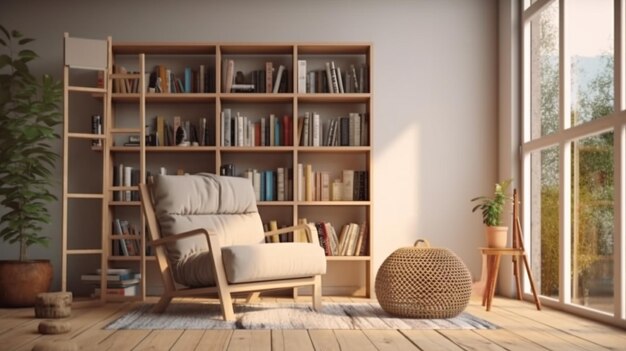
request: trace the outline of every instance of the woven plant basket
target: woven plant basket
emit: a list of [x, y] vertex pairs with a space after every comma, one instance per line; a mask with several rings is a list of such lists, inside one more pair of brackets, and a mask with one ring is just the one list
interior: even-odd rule
[[461, 313], [468, 305], [471, 293], [471, 274], [465, 265], [455, 253], [445, 248], [431, 248], [427, 240], [416, 240], [415, 246], [401, 248], [392, 253], [382, 264], [377, 274], [375, 282], [375, 290], [379, 303], [384, 310], [391, 314], [403, 317], [418, 318], [451, 318]]

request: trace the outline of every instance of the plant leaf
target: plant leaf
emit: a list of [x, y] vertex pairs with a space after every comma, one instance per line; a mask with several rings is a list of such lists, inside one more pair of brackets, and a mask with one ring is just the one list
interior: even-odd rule
[[4, 26], [0, 25], [0, 30], [5, 34], [6, 38], [10, 40], [11, 36], [10, 36], [8, 31], [6, 30]]
[[30, 38], [24, 38], [18, 41], [19, 46], [20, 45], [23, 45], [33, 41], [36, 39]]

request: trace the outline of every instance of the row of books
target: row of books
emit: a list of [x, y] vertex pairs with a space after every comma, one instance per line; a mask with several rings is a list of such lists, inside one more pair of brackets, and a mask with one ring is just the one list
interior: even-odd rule
[[[127, 268], [110, 268], [107, 270], [106, 281], [107, 282], [106, 289], [107, 295], [134, 296], [138, 295], [138, 289], [142, 274], [133, 272]], [[81, 281], [86, 284], [93, 285], [99, 285], [94, 288], [94, 296], [98, 296], [101, 294], [101, 290], [99, 286], [101, 280], [101, 269], [97, 269], [95, 273], [81, 274]]]
[[368, 65], [364, 64], [357, 65], [351, 64], [348, 68], [344, 69], [336, 65], [334, 61], [326, 62], [323, 70], [307, 70], [307, 60], [298, 60], [298, 74], [297, 93], [365, 93], [369, 91]]
[[[314, 172], [312, 164], [301, 164], [297, 165], [296, 175], [298, 182], [295, 191], [295, 200], [300, 201], [367, 201], [369, 197], [369, 177], [367, 171], [363, 171], [346, 169], [341, 171], [341, 179], [332, 179], [329, 171]], [[294, 199], [294, 181], [293, 169], [288, 167], [279, 167], [275, 170], [266, 170], [248, 169], [241, 175], [251, 181], [257, 201], [290, 201]], [[225, 164], [220, 167], [220, 175], [229, 176], [241, 176], [235, 171], [235, 164]]]
[[341, 179], [335, 179], [331, 180], [330, 172], [326, 171], [321, 171], [315, 172], [311, 164], [297, 164], [298, 187], [296, 200], [301, 201], [367, 201], [369, 197], [369, 176], [367, 171], [361, 171], [345, 169], [341, 171]]
[[277, 69], [271, 61], [266, 61], [264, 69], [254, 70], [246, 74], [242, 71], [237, 71], [235, 67], [235, 60], [231, 59], [224, 59], [222, 76], [223, 78], [222, 91], [227, 93], [234, 92], [263, 93], [285, 93], [289, 91], [289, 78], [288, 69], [283, 65], [278, 65]]
[[293, 169], [291, 168], [280, 167], [275, 170], [269, 170], [259, 171], [255, 169], [248, 169], [243, 176], [247, 178], [252, 182], [257, 202], [258, 201], [291, 201], [293, 198]]
[[[189, 67], [185, 67], [182, 73], [178, 75], [174, 74], [171, 69], [164, 65], [156, 65], [151, 73], [144, 72], [146, 88], [146, 91], [150, 93], [206, 93], [215, 92], [215, 79], [214, 74], [211, 69], [206, 69], [206, 65], [201, 65], [196, 69]], [[140, 78], [119, 78], [114, 80], [112, 89], [114, 93], [140, 93]], [[141, 74], [137, 71], [128, 71], [124, 66], [118, 65], [114, 65], [113, 69], [114, 73], [121, 74]], [[97, 83], [98, 87], [103, 87], [103, 73], [99, 73]]]
[[[331, 223], [326, 221], [320, 222], [309, 223], [306, 218], [298, 218], [298, 224], [309, 224], [309, 228], [313, 231], [313, 235], [317, 235], [321, 247], [324, 249], [326, 256], [364, 256], [368, 255], [368, 236], [367, 227], [365, 223], [358, 224], [354, 223], [350, 223], [343, 225], [341, 230], [338, 235], [334, 227]], [[270, 236], [266, 236], [265, 241], [269, 243], [296, 242], [309, 242], [308, 238], [304, 230], [295, 230], [297, 231]], [[265, 232], [273, 231], [288, 225], [278, 225], [277, 220], [272, 220], [263, 224]]]
[[189, 120], [184, 120], [179, 116], [175, 116], [171, 122], [162, 116], [156, 116], [153, 120], [149, 134], [154, 136], [153, 141], [150, 146], [206, 146], [210, 144], [211, 137], [206, 117], [199, 118], [197, 124]]
[[[121, 163], [114, 167], [113, 178], [113, 186], [118, 187], [126, 187], [137, 186], [140, 181], [140, 169], [137, 167], [129, 166]], [[127, 190], [113, 191], [113, 201], [139, 201], [139, 195], [137, 191]]]
[[321, 247], [324, 248], [326, 256], [366, 256], [368, 253], [368, 235], [365, 223], [358, 224], [354, 223], [346, 224], [342, 226], [341, 232], [337, 234], [332, 224], [328, 222], [316, 222], [315, 226]]
[[112, 240], [112, 254], [115, 256], [137, 256], [141, 254], [140, 247], [140, 239], [129, 237], [132, 236], [136, 236], [139, 234], [134, 225], [130, 224], [128, 220], [120, 220], [119, 218], [115, 218], [112, 224], [113, 234], [116, 235], [130, 236], [126, 238]]
[[226, 146], [288, 146], [293, 145], [292, 126], [292, 120], [290, 116], [285, 115], [281, 118], [271, 114], [267, 117], [256, 118], [256, 121], [252, 119], [237, 113], [234, 117], [230, 108], [225, 108], [221, 114], [221, 145]]
[[[289, 115], [278, 117], [273, 114], [254, 120], [238, 113], [234, 117], [231, 108], [226, 108], [221, 113], [221, 132], [220, 141], [222, 146], [293, 146], [292, 119]], [[362, 113], [349, 113], [349, 116], [330, 119], [324, 124], [321, 120], [320, 115], [315, 112], [306, 112], [304, 116], [298, 119], [298, 129], [297, 133], [298, 145], [303, 146], [365, 146], [369, 144], [368, 131], [369, 125], [367, 115]], [[211, 135], [209, 126], [205, 117], [200, 118], [197, 124], [189, 120], [184, 120], [179, 116], [174, 116], [172, 123], [162, 116], [155, 116], [147, 134], [146, 146], [207, 146], [211, 144]], [[102, 119], [100, 115], [92, 115], [92, 134], [102, 134]], [[131, 135], [124, 146], [140, 146], [140, 141], [138, 136]], [[91, 146], [101, 146], [102, 139], [94, 139]]]
[[369, 142], [368, 133], [369, 124], [367, 114], [357, 113], [351, 113], [346, 117], [340, 117], [329, 119], [325, 125], [321, 122], [320, 115], [315, 112], [306, 112], [304, 116], [298, 119], [298, 145], [303, 146], [367, 146]]

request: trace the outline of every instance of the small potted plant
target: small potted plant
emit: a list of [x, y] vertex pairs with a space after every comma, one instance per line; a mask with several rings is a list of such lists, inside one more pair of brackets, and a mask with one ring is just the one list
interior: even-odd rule
[[24, 46], [33, 40], [25, 37], [16, 30], [10, 32], [0, 25], [0, 206], [2, 214], [0, 218], [0, 238], [9, 244], [16, 244], [19, 249], [18, 260], [0, 260], [0, 305], [8, 307], [24, 307], [34, 305], [37, 294], [49, 290], [52, 278], [52, 266], [49, 260], [29, 260], [27, 256], [27, 248], [34, 244], [47, 246], [49, 238], [43, 230], [43, 225], [51, 222], [47, 204], [57, 199], [51, 192], [53, 184], [53, 171], [58, 155], [49, 144], [60, 137], [54, 129], [61, 121], [62, 84], [48, 75], [43, 75], [42, 79], [37, 79], [29, 70], [28, 63], [39, 56], [34, 52]]
[[487, 247], [506, 247], [508, 234], [508, 227], [502, 225], [502, 214], [507, 200], [511, 200], [511, 197], [507, 194], [508, 188], [511, 182], [511, 179], [507, 179], [495, 184], [495, 188], [493, 196], [481, 196], [471, 199], [472, 203], [475, 201], [479, 203], [471, 210], [474, 212], [479, 209], [481, 210], [483, 218], [483, 223], [487, 226], [486, 231]]

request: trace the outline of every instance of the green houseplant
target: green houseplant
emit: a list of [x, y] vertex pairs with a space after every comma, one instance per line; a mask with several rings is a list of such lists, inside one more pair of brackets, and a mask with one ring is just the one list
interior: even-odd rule
[[507, 242], [508, 227], [502, 225], [502, 214], [505, 208], [506, 202], [511, 200], [511, 196], [507, 194], [508, 188], [511, 182], [511, 179], [507, 179], [495, 184], [494, 192], [492, 196], [481, 196], [471, 199], [471, 202], [479, 202], [472, 210], [473, 213], [479, 209], [482, 211], [483, 222], [487, 227], [486, 235], [487, 237], [487, 247], [505, 247]]
[[48, 290], [52, 279], [52, 267], [48, 260], [28, 260], [27, 248], [35, 243], [47, 246], [49, 239], [42, 231], [42, 226], [50, 222], [50, 216], [47, 204], [57, 199], [50, 191], [52, 187], [52, 171], [59, 156], [49, 143], [59, 138], [54, 127], [61, 123], [61, 111], [59, 107], [62, 97], [62, 84], [47, 74], [38, 80], [30, 71], [28, 64], [39, 56], [24, 45], [34, 41], [15, 30], [10, 31], [0, 26], [0, 137], [0, 201], [2, 217], [0, 217], [0, 238], [11, 244], [19, 244], [19, 260], [0, 260], [0, 304], [11, 307], [26, 306], [34, 304], [37, 293]]

